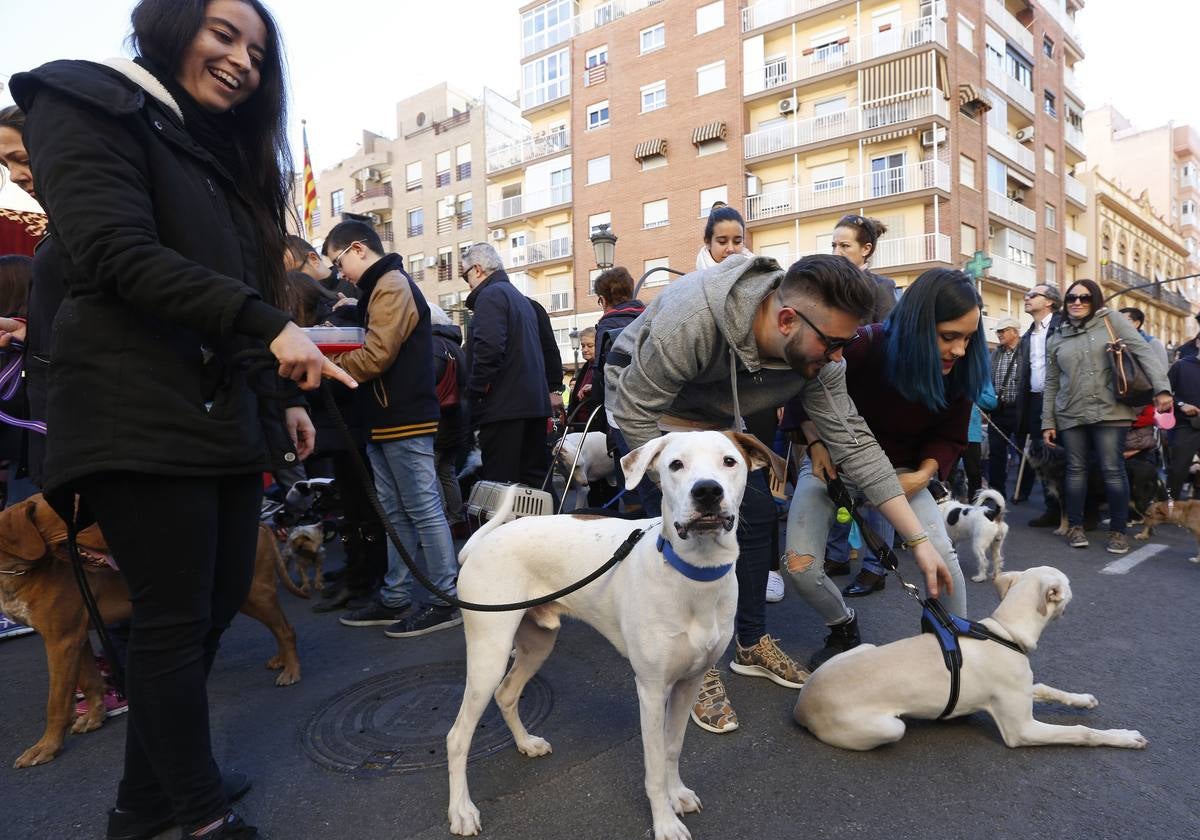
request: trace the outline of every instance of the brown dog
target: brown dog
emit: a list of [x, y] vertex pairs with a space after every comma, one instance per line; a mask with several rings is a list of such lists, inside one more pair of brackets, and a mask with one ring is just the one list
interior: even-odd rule
[[[1149, 506], [1143, 516], [1143, 530], [1134, 537], [1139, 540], [1148, 540], [1152, 534], [1154, 527], [1164, 524], [1173, 524], [1190, 531], [1200, 549], [1200, 501], [1176, 501], [1172, 504], [1160, 501]], [[1200, 563], [1200, 554], [1188, 558], [1192, 563]]]
[[[316, 524], [297, 526], [289, 531], [285, 542], [284, 551], [285, 566], [289, 563], [294, 565], [300, 578], [300, 590], [306, 599], [313, 588], [320, 593], [324, 588], [322, 566], [325, 554], [323, 525]], [[312, 575], [312, 584], [309, 579], [310, 571]]]
[[[83, 733], [99, 728], [104, 720], [103, 683], [88, 641], [89, 621], [66, 548], [66, 526], [39, 494], [0, 512], [0, 611], [36, 630], [44, 638], [50, 682], [46, 709], [47, 724], [42, 738], [19, 757], [13, 766], [20, 768], [46, 763], [61, 750], [68, 724], [72, 732]], [[277, 575], [294, 595], [303, 595], [286, 575], [275, 539], [268, 528], [260, 526], [251, 589], [241, 612], [265, 624], [278, 641], [278, 653], [267, 662], [268, 669], [282, 670], [275, 683], [283, 687], [301, 679], [295, 634], [279, 603], [276, 584]], [[125, 579], [103, 561], [109, 551], [97, 526], [92, 526], [78, 534], [81, 553], [100, 561], [86, 566], [88, 582], [106, 625], [128, 619], [132, 611]], [[75, 685], [80, 687], [88, 701], [88, 713], [72, 722]]]

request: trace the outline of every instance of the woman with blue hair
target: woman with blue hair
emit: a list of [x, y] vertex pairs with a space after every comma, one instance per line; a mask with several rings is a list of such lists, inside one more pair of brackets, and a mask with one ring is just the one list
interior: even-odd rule
[[[885, 323], [860, 327], [852, 344], [844, 348], [848, 394], [897, 471], [900, 485], [952, 575], [955, 585], [946, 605], [956, 615], [966, 612], [965, 588], [957, 557], [938, 507], [927, 487], [933, 478], [945, 479], [966, 446], [971, 409], [989, 380], [988, 354], [981, 314], [982, 302], [969, 276], [952, 269], [932, 269], [922, 274], [904, 293]], [[830, 629], [823, 648], [809, 663], [814, 668], [832, 656], [861, 643], [856, 618], [818, 561], [835, 512], [825, 488], [825, 478], [838, 474], [800, 403], [793, 402], [785, 413], [784, 428], [799, 428], [813, 465], [812, 472], [799, 478], [790, 509], [784, 562], [800, 593], [821, 615]], [[888, 527], [879, 535], [889, 544], [894, 535]], [[857, 490], [847, 481], [848, 490], [857, 496]]]

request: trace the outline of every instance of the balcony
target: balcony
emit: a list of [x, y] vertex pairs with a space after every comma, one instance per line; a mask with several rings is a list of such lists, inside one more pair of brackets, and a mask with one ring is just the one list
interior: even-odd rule
[[866, 131], [870, 131], [914, 120], [937, 116], [948, 120], [948, 104], [939, 91], [929, 88], [906, 93], [887, 101], [861, 105], [823, 116], [792, 120], [786, 123], [757, 131], [744, 136], [744, 156], [748, 159], [789, 150]]
[[386, 250], [391, 251], [394, 244], [393, 222], [389, 221], [379, 223], [374, 225], [374, 229], [380, 238]]
[[1064, 176], [1064, 191], [1067, 198], [1082, 206], [1087, 207], [1087, 191], [1085, 185], [1072, 176], [1068, 174]]
[[746, 203], [746, 221], [755, 221], [789, 214], [823, 209], [844, 204], [860, 204], [931, 188], [950, 192], [950, 169], [945, 163], [931, 160], [821, 183], [795, 187], [789, 190], [749, 196]]
[[988, 211], [997, 215], [1006, 221], [1024, 228], [1033, 233], [1036, 229], [1036, 213], [1006, 196], [988, 189]]
[[995, 126], [989, 125], [987, 129], [987, 141], [989, 146], [1016, 164], [1031, 172], [1035, 172], [1035, 156], [1032, 150], [1024, 146]]
[[1064, 133], [1064, 139], [1068, 146], [1072, 147], [1082, 157], [1085, 153], [1085, 144], [1083, 131], [1065, 120], [1063, 125]]
[[1180, 227], [1196, 226], [1198, 222], [1197, 212], [1193, 211], [1184, 211], [1180, 217]]
[[998, 279], [1026, 288], [1032, 288], [1037, 282], [1036, 272], [1033, 267], [1027, 266], [997, 255], [993, 253], [989, 255], [993, 263], [989, 271], [989, 276]]
[[742, 9], [742, 32], [748, 32], [763, 26], [833, 4], [839, 0], [761, 0], [759, 2]]
[[1064, 232], [1064, 239], [1066, 250], [1084, 260], [1088, 259], [1088, 239], [1083, 233], [1069, 229]]
[[573, 293], [570, 289], [562, 291], [528, 295], [532, 299], [536, 301], [543, 306], [550, 315], [571, 311], [573, 307]]
[[349, 159], [344, 163], [354, 178], [364, 169], [388, 169], [391, 162], [391, 154], [387, 149], [373, 152], [360, 152]]
[[950, 263], [951, 242], [948, 235], [937, 233], [919, 235], [890, 239], [886, 236], [879, 241], [876, 254], [871, 262], [872, 269], [892, 268], [897, 266], [921, 264], [931, 262]]
[[784, 57], [764, 64], [763, 85], [752, 93], [794, 83], [813, 77], [893, 54], [903, 50], [935, 43], [947, 47], [946, 21], [931, 17], [922, 17], [907, 22], [897, 29], [865, 35], [842, 44], [831, 44], [816, 50], [808, 50], [806, 55]]
[[366, 188], [356, 192], [351, 199], [350, 205], [359, 213], [391, 209], [392, 187], [391, 182]]
[[1190, 189], [1195, 190], [1200, 190], [1200, 179], [1198, 179], [1194, 165], [1189, 172], [1185, 166], [1184, 173], [1180, 177], [1180, 187], [1184, 190]]
[[518, 141], [488, 149], [486, 166], [488, 174], [511, 167], [525, 164], [537, 159], [566, 151], [569, 147], [569, 130], [565, 128], [559, 131], [547, 132]]
[[505, 250], [501, 255], [505, 269], [529, 266], [547, 262], [570, 258], [572, 254], [572, 241], [570, 237], [562, 237], [555, 239], [537, 242]]
[[1122, 290], [1144, 285], [1150, 282], [1149, 279], [1121, 264], [1110, 261], [1102, 265], [1102, 279], [1115, 289]]
[[1186, 296], [1175, 291], [1169, 290], [1164, 287], [1158, 287], [1160, 291], [1159, 299], [1165, 304], [1185, 312], [1191, 315], [1192, 309], [1192, 304]]
[[1063, 82], [1064, 88], [1078, 96], [1082, 97], [1082, 89], [1079, 84], [1078, 78], [1074, 72], [1070, 67], [1064, 67], [1063, 78]]
[[1035, 101], [1033, 92], [1006, 71], [1001, 63], [995, 60], [989, 52], [986, 75], [989, 82], [1001, 90], [1012, 100], [1029, 114], [1034, 114]]
[[1024, 50], [1027, 55], [1034, 56], [1033, 47], [1033, 35], [1006, 9], [1002, 0], [986, 0], [986, 13], [1000, 28], [1008, 38]]
[[538, 192], [514, 196], [489, 203], [488, 222], [495, 222], [536, 212], [570, 202], [572, 194], [571, 185], [567, 184]]

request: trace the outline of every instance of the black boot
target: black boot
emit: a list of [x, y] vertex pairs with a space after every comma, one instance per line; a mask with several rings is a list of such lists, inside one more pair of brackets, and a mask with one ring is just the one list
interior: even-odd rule
[[811, 657], [808, 664], [810, 671], [814, 671], [829, 659], [838, 654], [858, 646], [861, 642], [856, 614], [852, 616], [849, 620], [829, 627], [830, 631], [824, 641], [824, 647]]

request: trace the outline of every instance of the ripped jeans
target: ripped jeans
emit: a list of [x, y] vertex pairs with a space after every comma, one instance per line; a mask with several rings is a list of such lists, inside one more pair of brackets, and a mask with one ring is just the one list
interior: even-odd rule
[[[825, 483], [812, 475], [811, 467], [806, 464], [799, 474], [789, 510], [785, 552], [782, 565], [788, 572], [802, 598], [819, 613], [828, 626], [846, 622], [852, 615], [836, 585], [824, 574], [823, 553], [836, 508], [826, 491]], [[966, 616], [965, 582], [953, 544], [946, 531], [943, 516], [931, 494], [924, 489], [908, 500], [935, 549], [945, 562], [953, 580], [953, 594], [943, 594], [940, 600], [949, 611], [960, 616]], [[841, 477], [848, 491], [855, 497], [862, 497], [857, 488], [846, 475]], [[797, 558], [806, 556], [811, 560], [803, 569], [793, 570]], [[919, 577], [914, 567], [910, 580], [916, 582]]]

